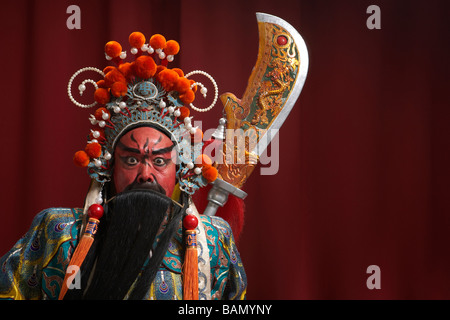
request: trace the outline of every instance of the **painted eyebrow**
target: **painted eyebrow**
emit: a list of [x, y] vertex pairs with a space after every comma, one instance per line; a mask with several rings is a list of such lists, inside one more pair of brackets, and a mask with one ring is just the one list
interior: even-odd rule
[[121, 148], [122, 150], [134, 153], [139, 154], [141, 153], [139, 149], [134, 148], [126, 146], [122, 143], [119, 141], [117, 145], [117, 147]]
[[[126, 146], [122, 143], [119, 141], [117, 145], [117, 147], [121, 148], [122, 150], [138, 154], [139, 154], [142, 152], [138, 149]], [[171, 146], [165, 148], [154, 150], [152, 150], [152, 155], [157, 155], [164, 154], [171, 151], [174, 147], [173, 143]]]
[[172, 151], [173, 147], [174, 149], [174, 144], [173, 144], [170, 146], [165, 148], [154, 150], [152, 150], [152, 154], [155, 155], [165, 154], [166, 153]]

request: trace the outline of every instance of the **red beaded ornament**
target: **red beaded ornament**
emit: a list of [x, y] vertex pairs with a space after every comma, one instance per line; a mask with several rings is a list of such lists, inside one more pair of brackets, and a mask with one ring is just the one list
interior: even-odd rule
[[183, 220], [183, 227], [187, 230], [193, 230], [197, 227], [198, 223], [198, 220], [196, 216], [192, 214], [189, 214], [185, 216]]
[[99, 220], [103, 215], [104, 211], [103, 207], [99, 204], [92, 204], [88, 209], [88, 214], [89, 218], [93, 218]]

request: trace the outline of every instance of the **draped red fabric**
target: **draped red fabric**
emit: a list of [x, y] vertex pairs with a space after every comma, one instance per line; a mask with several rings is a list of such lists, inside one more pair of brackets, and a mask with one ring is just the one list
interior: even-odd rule
[[[5, 254], [28, 229], [33, 217], [45, 207], [81, 207], [90, 181], [85, 172], [72, 164], [73, 153], [83, 147], [90, 125], [88, 118], [90, 111], [77, 108], [67, 99], [67, 82], [74, 72], [85, 66], [106, 67], [102, 46], [111, 39], [126, 44], [129, 33], [139, 30], [149, 36], [158, 32], [181, 43], [181, 51], [174, 64], [186, 71], [200, 69], [214, 75], [221, 93], [230, 92], [241, 98], [256, 60], [259, 35], [254, 12], [264, 12], [281, 17], [299, 30], [306, 42], [310, 57], [309, 73], [302, 94], [278, 135], [279, 145], [270, 149], [272, 163], [258, 166], [243, 189], [247, 192], [245, 222], [238, 246], [248, 275], [248, 299], [450, 299], [450, 224], [449, 169], [450, 159], [449, 42], [448, 1], [348, 1], [288, 1], [284, 0], [208, 1], [16, 1], [3, 2], [0, 14], [2, 115], [0, 119], [1, 167], [0, 255]], [[223, 108], [218, 105], [207, 114], [192, 113], [205, 129], [216, 127]], [[68, 29], [66, 8], [75, 3], [81, 10], [81, 30]], [[373, 3], [381, 9], [381, 29], [367, 29], [366, 22], [370, 15], [366, 10]], [[381, 289], [369, 289], [367, 267], [377, 265], [380, 271]], [[278, 168], [276, 175], [261, 175], [260, 169], [272, 165]]]

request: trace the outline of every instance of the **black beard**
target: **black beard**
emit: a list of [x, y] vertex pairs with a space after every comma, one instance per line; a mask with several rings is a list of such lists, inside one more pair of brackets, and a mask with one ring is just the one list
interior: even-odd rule
[[[108, 205], [108, 209], [99, 226], [99, 231], [96, 236], [94, 243], [86, 259], [81, 268], [82, 282], [82, 290], [69, 290], [67, 299], [123, 299], [137, 278], [139, 278], [129, 298], [134, 299], [143, 299], [153, 280], [167, 250], [170, 241], [180, 224], [183, 209], [168, 210], [171, 206], [171, 200], [159, 191], [143, 190], [135, 190], [131, 187], [131, 190], [117, 194], [113, 203]], [[151, 248], [163, 222], [165, 226], [156, 248]], [[149, 259], [147, 266], [143, 269], [144, 263]], [[167, 214], [173, 211], [173, 217]], [[86, 278], [92, 278], [89, 284]], [[152, 251], [151, 259], [149, 256], [150, 250]]]

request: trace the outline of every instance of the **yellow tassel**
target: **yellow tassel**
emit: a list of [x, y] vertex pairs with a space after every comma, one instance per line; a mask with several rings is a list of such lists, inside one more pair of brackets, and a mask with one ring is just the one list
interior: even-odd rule
[[183, 300], [198, 300], [199, 295], [198, 292], [198, 258], [196, 238], [196, 230], [186, 230], [186, 246], [185, 259], [183, 267]]
[[97, 230], [99, 220], [94, 218], [90, 218], [87, 224], [85, 232], [76, 248], [75, 252], [73, 254], [68, 267], [69, 270], [75, 270], [75, 273], [66, 273], [58, 299], [62, 300], [67, 292], [68, 288], [68, 284], [69, 280], [74, 279], [80, 268], [94, 240], [94, 236]]

